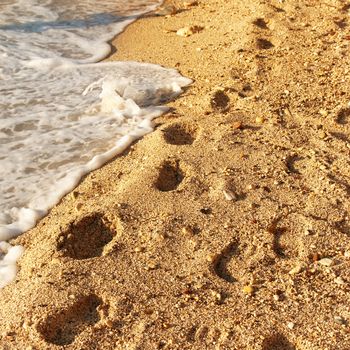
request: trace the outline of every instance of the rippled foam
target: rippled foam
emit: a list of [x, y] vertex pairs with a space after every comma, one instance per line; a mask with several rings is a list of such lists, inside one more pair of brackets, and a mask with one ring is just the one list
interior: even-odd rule
[[[131, 142], [152, 130], [152, 119], [167, 110], [160, 104], [180, 94], [182, 87], [189, 84], [190, 80], [183, 77], [176, 71], [155, 65], [132, 62], [116, 62], [96, 63], [110, 53], [109, 41], [127, 25], [141, 14], [155, 8], [161, 1], [124, 0], [120, 1], [58, 0], [7, 0], [0, 4], [0, 224], [0, 241], [6, 241], [33, 227], [39, 218], [43, 217], [64, 195], [75, 187], [83, 175], [99, 167], [125, 149]], [[0, 264], [0, 287], [4, 277], [3, 268]], [[7, 264], [6, 271], [12, 270]]]

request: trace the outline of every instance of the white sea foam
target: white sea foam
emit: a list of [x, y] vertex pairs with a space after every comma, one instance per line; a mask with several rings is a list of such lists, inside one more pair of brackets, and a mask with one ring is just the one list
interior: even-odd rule
[[4, 287], [15, 279], [16, 274], [17, 270], [16, 263], [23, 253], [23, 247], [19, 246], [13, 246], [6, 242], [0, 242], [0, 258], [1, 256], [0, 265], [0, 288]]
[[150, 0], [101, 0], [97, 1], [83, 0], [6, 0], [0, 7], [0, 239], [0, 283], [0, 287], [13, 280], [16, 269], [15, 262], [22, 252], [20, 247], [10, 247], [4, 242], [33, 227], [39, 218], [43, 217], [63, 196], [77, 185], [83, 175], [101, 166], [126, 148], [131, 142], [152, 130], [152, 119], [167, 110], [161, 103], [178, 95], [182, 87], [189, 84], [190, 80], [181, 76], [177, 71], [150, 64], [131, 62], [112, 62], [96, 63], [110, 53], [109, 41], [140, 14], [155, 8], [162, 1]]

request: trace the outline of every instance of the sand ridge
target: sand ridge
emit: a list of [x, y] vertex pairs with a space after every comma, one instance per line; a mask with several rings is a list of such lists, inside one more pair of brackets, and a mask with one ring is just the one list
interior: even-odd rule
[[[148, 16], [130, 26], [115, 42], [118, 52], [110, 59], [146, 61], [176, 68], [195, 81], [181, 97], [169, 104], [171, 111], [156, 121], [157, 129], [100, 170], [91, 174], [32, 230], [16, 240], [26, 247], [16, 282], [0, 291], [0, 343], [3, 349], [169, 349], [330, 350], [350, 348], [349, 267], [350, 260], [349, 227], [349, 133], [350, 129], [349, 62], [349, 5], [344, 1], [240, 1], [206, 0], [185, 4], [174, 0], [172, 5], [178, 10]], [[188, 36], [176, 35], [180, 28], [200, 27]]]

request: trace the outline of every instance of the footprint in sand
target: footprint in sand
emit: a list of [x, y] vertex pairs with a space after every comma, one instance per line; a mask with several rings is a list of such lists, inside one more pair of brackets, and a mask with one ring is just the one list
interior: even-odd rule
[[260, 237], [255, 244], [250, 241], [240, 241], [234, 240], [223, 248], [210, 265], [210, 271], [220, 279], [229, 283], [242, 282], [253, 272], [258, 275], [267, 277], [275, 275], [276, 266], [285, 266], [287, 269], [301, 263], [307, 263], [312, 252], [310, 246], [310, 234], [313, 234], [312, 230], [320, 230], [320, 232], [326, 232], [323, 226], [319, 228], [320, 223], [299, 213], [291, 213], [283, 217], [279, 217], [271, 222], [265, 230], [261, 232]]
[[223, 91], [222, 90], [218, 90], [214, 92], [212, 97], [211, 98], [210, 102], [212, 109], [216, 112], [223, 113], [227, 112], [230, 108], [230, 99], [228, 95]]
[[203, 346], [205, 344], [218, 344], [219, 346], [219, 341], [222, 336], [222, 332], [217, 328], [210, 328], [205, 325], [201, 325], [203, 326], [193, 326], [190, 330], [187, 335], [187, 341], [191, 343], [200, 344]]
[[296, 350], [296, 347], [289, 342], [287, 338], [284, 335], [277, 333], [264, 339], [261, 350]]
[[96, 213], [85, 217], [76, 223], [74, 221], [70, 226], [60, 237], [60, 241], [58, 244], [58, 251], [62, 251], [64, 256], [79, 260], [92, 258], [102, 256], [106, 251], [108, 243], [112, 241], [116, 233], [112, 231], [107, 223], [108, 222], [100, 213]]
[[253, 21], [253, 24], [261, 29], [269, 29], [267, 25], [267, 22], [262, 18], [258, 18]]
[[238, 251], [238, 242], [232, 242], [220, 253], [213, 263], [213, 269], [215, 274], [222, 279], [230, 283], [232, 283], [236, 281], [236, 280], [232, 274], [229, 270], [228, 266], [231, 260], [237, 255]]
[[243, 283], [247, 282], [247, 278], [251, 273], [253, 271], [257, 272], [263, 268], [266, 274], [272, 267], [275, 261], [275, 252], [270, 252], [269, 244], [262, 245], [260, 249], [251, 245], [250, 243], [238, 243], [237, 241], [233, 241], [224, 248], [221, 252], [214, 260], [210, 267], [211, 272], [218, 277], [222, 281], [232, 284], [236, 282]]
[[264, 38], [257, 38], [256, 41], [256, 47], [261, 50], [267, 50], [273, 48], [274, 46], [272, 42]]
[[296, 213], [291, 213], [284, 217], [280, 217], [272, 221], [272, 222], [267, 229], [267, 233], [271, 235], [271, 248], [277, 259], [295, 259], [299, 260], [304, 258], [307, 256], [305, 242], [305, 233], [308, 226], [308, 221], [303, 215]]
[[102, 300], [95, 295], [90, 295], [81, 297], [72, 305], [66, 308], [60, 309], [48, 316], [46, 318], [43, 323], [39, 324], [37, 328], [38, 332], [42, 335], [46, 342], [61, 346], [68, 345], [74, 342], [75, 337], [84, 331], [88, 327], [90, 327], [97, 323], [100, 319], [97, 307], [102, 304]]
[[176, 190], [184, 179], [185, 175], [181, 168], [178, 160], [172, 160], [170, 161], [166, 161], [160, 166], [159, 170], [158, 177], [155, 182], [154, 185], [159, 191], [163, 192], [167, 192]]
[[339, 124], [344, 125], [348, 123], [348, 119], [350, 118], [350, 107], [348, 108], [343, 108], [337, 113], [336, 122]]
[[[297, 155], [291, 155], [286, 158], [286, 162], [287, 172], [290, 174], [301, 174], [301, 169], [299, 169], [299, 162], [303, 160], [304, 160], [304, 158]], [[305, 164], [303, 168], [307, 167], [305, 166]]]
[[193, 126], [185, 124], [180, 123], [176, 123], [169, 126], [162, 130], [161, 130], [163, 133], [163, 137], [166, 142], [167, 143], [173, 145], [191, 145], [195, 141], [197, 132], [197, 128]]

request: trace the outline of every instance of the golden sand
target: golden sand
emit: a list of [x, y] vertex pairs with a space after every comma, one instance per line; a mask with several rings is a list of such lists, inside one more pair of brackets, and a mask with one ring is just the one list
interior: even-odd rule
[[132, 24], [114, 43], [119, 51], [109, 59], [145, 61], [175, 68], [195, 81], [181, 97], [169, 104], [171, 111], [156, 120], [157, 130], [136, 143], [126, 152], [99, 170], [87, 176], [72, 194], [66, 196], [37, 227], [16, 240], [26, 247], [16, 282], [0, 291], [0, 349], [81, 349], [122, 350], [126, 349], [339, 350], [350, 349], [349, 321], [350, 243], [349, 207], [350, 179], [349, 153], [350, 109], [349, 6], [343, 0], [315, 1], [201, 0], [190, 2], [176, 1]]

